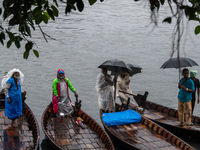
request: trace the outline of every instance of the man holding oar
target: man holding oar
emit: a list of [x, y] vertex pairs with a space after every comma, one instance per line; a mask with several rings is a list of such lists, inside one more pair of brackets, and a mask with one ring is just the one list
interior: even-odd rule
[[[123, 106], [128, 106], [128, 108], [132, 109], [141, 110], [142, 112], [143, 108], [140, 108], [135, 100], [133, 99], [132, 92], [129, 87], [130, 82], [129, 75], [130, 74], [122, 72], [119, 76], [118, 74], [117, 81], [117, 95], [120, 99], [122, 103]], [[119, 90], [123, 91], [124, 92], [119, 92]], [[131, 94], [126, 94], [126, 93], [130, 93]]]

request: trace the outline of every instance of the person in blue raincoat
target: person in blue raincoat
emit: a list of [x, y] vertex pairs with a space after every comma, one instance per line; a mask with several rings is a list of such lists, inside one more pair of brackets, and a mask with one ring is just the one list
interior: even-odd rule
[[5, 91], [5, 114], [10, 120], [11, 118], [11, 126], [16, 127], [18, 127], [18, 125], [15, 121], [18, 117], [22, 115], [22, 109], [23, 111], [22, 105], [21, 88], [21, 83], [23, 82], [23, 78], [24, 76], [19, 69], [15, 69], [10, 70], [6, 76], [5, 75], [2, 81], [2, 87]]

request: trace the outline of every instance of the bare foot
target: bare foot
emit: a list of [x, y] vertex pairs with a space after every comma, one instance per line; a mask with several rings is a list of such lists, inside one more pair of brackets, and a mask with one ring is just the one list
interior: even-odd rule
[[18, 124], [13, 121], [12, 123], [11, 121], [11, 126], [16, 127], [18, 127]]
[[72, 116], [71, 115], [67, 115], [67, 117], [72, 118]]

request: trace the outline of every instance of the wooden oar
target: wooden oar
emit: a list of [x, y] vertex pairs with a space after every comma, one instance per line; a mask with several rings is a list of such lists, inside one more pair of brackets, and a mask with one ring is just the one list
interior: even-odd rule
[[130, 95], [134, 97], [137, 96], [131, 93], [125, 92], [121, 90], [119, 90], [119, 92]]

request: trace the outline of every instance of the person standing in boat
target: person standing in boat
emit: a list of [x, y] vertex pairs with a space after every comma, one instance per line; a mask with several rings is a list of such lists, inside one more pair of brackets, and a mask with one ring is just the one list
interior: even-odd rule
[[62, 112], [65, 115], [71, 116], [73, 113], [74, 112], [69, 95], [69, 89], [74, 93], [75, 97], [78, 97], [78, 94], [77, 94], [75, 89], [69, 79], [65, 77], [65, 73], [62, 69], [58, 69], [57, 73], [57, 77], [58, 78], [54, 79], [52, 88], [53, 90], [53, 95], [52, 97], [53, 107], [54, 112], [58, 118]]
[[197, 72], [197, 70], [190, 70], [190, 78], [193, 80], [195, 88], [195, 92], [193, 93], [192, 94], [191, 107], [192, 105], [192, 114], [193, 116], [194, 106], [195, 108], [196, 96], [196, 92], [197, 94], [197, 104], [199, 104], [199, 96], [200, 90], [199, 92], [200, 88], [199, 90], [200, 83], [199, 85], [199, 79], [196, 78]]
[[184, 126], [184, 117], [186, 122], [185, 127], [187, 127], [191, 125], [191, 102], [190, 102], [192, 99], [192, 93], [194, 93], [195, 89], [194, 82], [189, 77], [189, 70], [186, 68], [185, 67], [182, 71], [183, 78], [182, 78], [178, 84], [179, 89], [178, 100], [178, 107], [179, 121], [180, 123], [176, 125], [182, 127]]
[[16, 127], [18, 127], [18, 125], [15, 121], [18, 117], [22, 115], [22, 109], [23, 111], [22, 104], [21, 89], [21, 85], [23, 81], [24, 76], [22, 72], [18, 69], [14, 68], [7, 73], [2, 80], [1, 85], [4, 90], [5, 98], [5, 114], [10, 120], [11, 118], [11, 126]]
[[113, 91], [112, 89], [113, 83], [112, 78], [108, 73], [107, 75], [107, 70], [106, 68], [102, 68], [101, 73], [99, 73], [97, 77], [95, 89], [97, 90], [98, 94], [98, 102], [99, 108], [103, 110], [105, 112], [113, 112], [115, 111], [115, 107], [113, 95]]
[[[117, 81], [117, 94], [116, 94], [119, 98], [121, 101], [122, 105], [128, 105], [129, 110], [130, 109], [134, 109], [142, 111], [143, 109], [144, 108], [140, 108], [136, 101], [134, 100], [133, 96], [129, 95], [130, 94], [125, 94], [126, 92], [132, 94], [132, 92], [129, 87], [130, 81], [129, 74], [124, 72], [122, 72], [119, 76], [118, 74]], [[122, 91], [124, 92], [119, 92], [119, 90]]]

